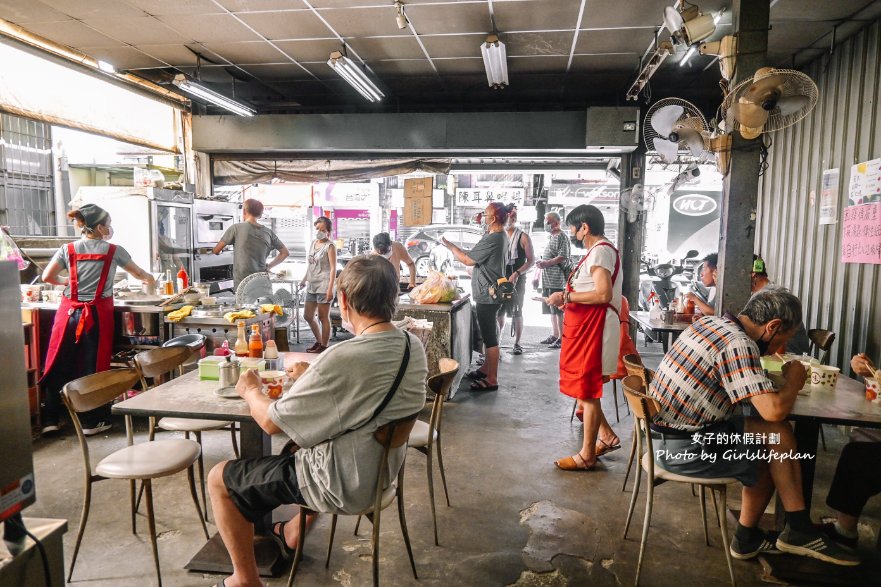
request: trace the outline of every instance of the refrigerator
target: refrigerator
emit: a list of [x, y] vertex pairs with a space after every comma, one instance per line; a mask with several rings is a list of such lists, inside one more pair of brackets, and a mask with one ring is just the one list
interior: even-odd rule
[[110, 242], [124, 247], [137, 265], [154, 274], [163, 273], [170, 269], [174, 277], [182, 265], [189, 275], [193, 277], [193, 193], [156, 188], [134, 187], [105, 187], [85, 186], [80, 188], [71, 204], [76, 206], [88, 203], [93, 203], [107, 210], [111, 216], [114, 234]]

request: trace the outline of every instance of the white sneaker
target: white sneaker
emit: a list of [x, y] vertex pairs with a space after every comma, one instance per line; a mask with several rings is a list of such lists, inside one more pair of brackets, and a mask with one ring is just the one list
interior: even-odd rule
[[93, 436], [101, 433], [111, 429], [112, 428], [112, 424], [101, 421], [91, 428], [84, 428], [82, 433], [86, 436]]

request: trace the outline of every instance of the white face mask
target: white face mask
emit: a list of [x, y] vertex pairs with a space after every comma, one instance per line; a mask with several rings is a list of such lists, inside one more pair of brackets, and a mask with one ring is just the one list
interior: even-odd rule
[[315, 234], [317, 240], [324, 240], [328, 237], [328, 233], [325, 231], [321, 230], [317, 230]]
[[111, 226], [106, 227], [107, 233], [102, 235], [102, 239], [106, 241], [108, 241], [113, 237], [114, 233], [113, 227]]
[[341, 316], [341, 326], [347, 331], [356, 336], [355, 328], [349, 320], [348, 312], [343, 313], [343, 311], [341, 308], [340, 318]]

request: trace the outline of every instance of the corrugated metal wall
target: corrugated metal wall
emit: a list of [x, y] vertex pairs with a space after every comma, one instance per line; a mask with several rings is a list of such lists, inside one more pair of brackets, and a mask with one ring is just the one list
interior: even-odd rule
[[846, 204], [851, 165], [881, 156], [881, 21], [877, 21], [804, 69], [817, 83], [820, 95], [818, 105], [807, 118], [794, 126], [772, 135], [773, 143], [768, 160], [770, 165], [762, 181], [757, 222], [757, 249], [767, 261], [770, 279], [793, 290], [803, 301], [806, 328], [828, 328], [838, 334], [829, 361], [849, 372], [849, 358], [857, 352], [865, 351], [878, 363], [881, 353], [881, 266], [866, 264], [842, 264], [841, 259], [842, 224], [818, 225], [822, 172], [827, 169], [840, 167], [839, 219]]

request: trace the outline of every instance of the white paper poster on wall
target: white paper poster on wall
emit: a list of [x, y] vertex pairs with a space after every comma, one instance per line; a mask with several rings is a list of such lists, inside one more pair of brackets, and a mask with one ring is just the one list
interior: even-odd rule
[[820, 225], [836, 224], [838, 220], [839, 190], [840, 173], [838, 168], [823, 170], [822, 179], [822, 184], [820, 201], [819, 220]]

